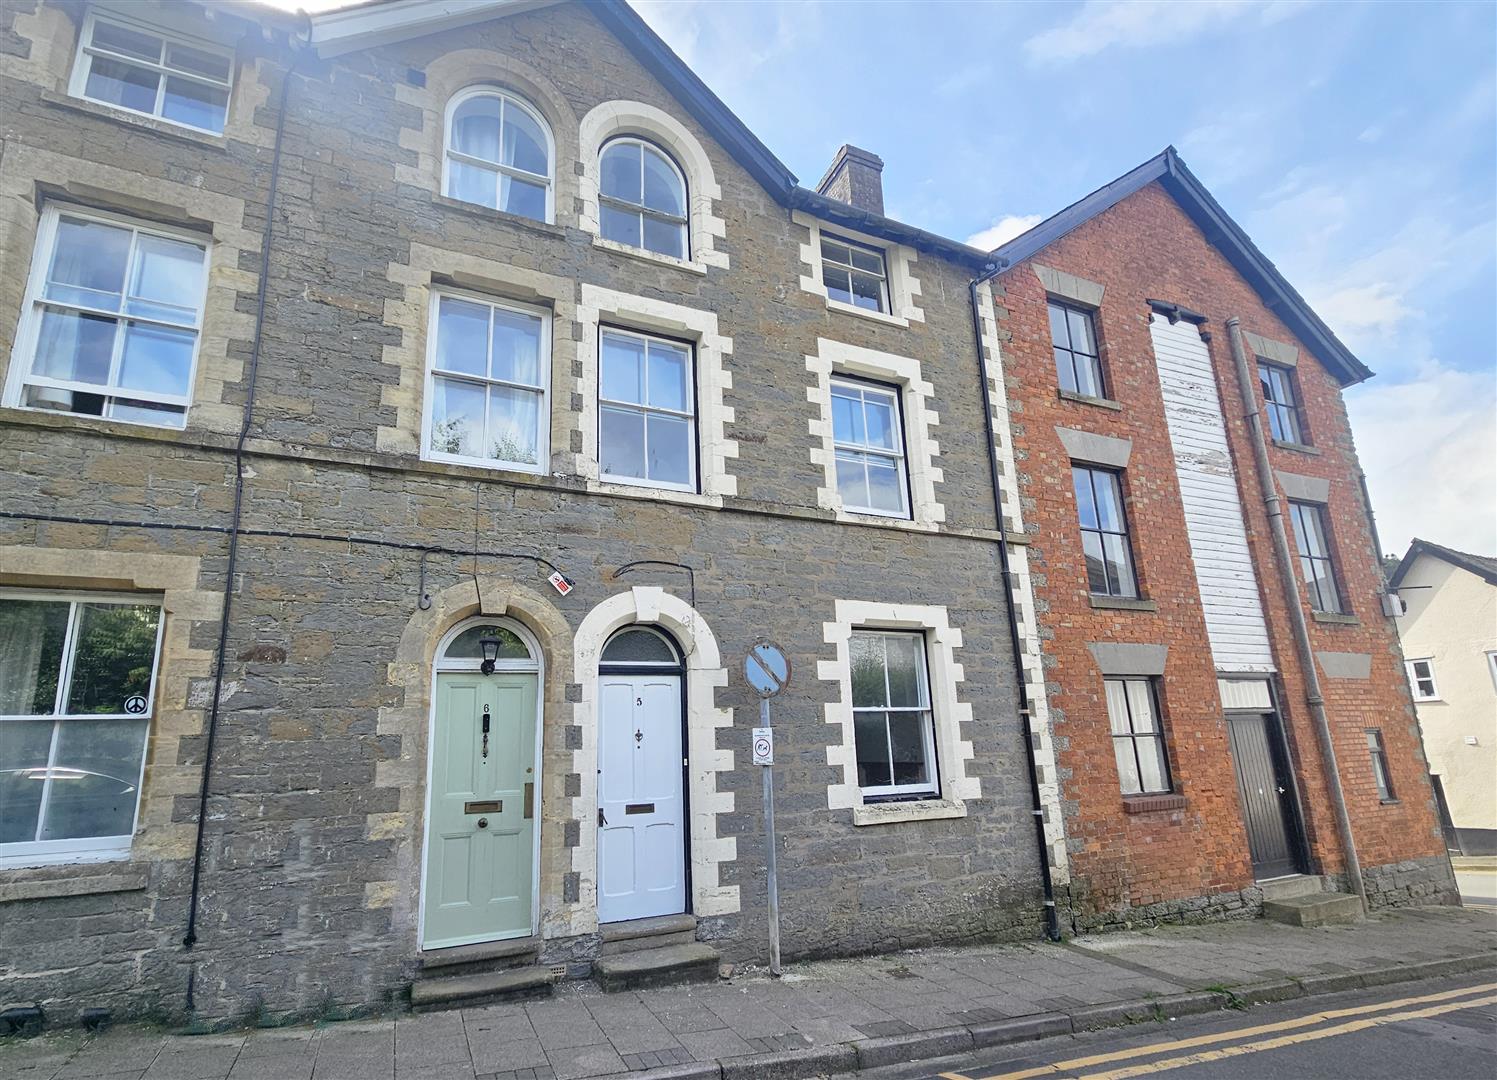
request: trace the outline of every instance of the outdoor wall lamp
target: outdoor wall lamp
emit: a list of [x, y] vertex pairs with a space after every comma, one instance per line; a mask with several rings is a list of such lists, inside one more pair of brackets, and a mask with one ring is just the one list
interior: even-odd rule
[[478, 643], [483, 657], [480, 669], [484, 675], [490, 675], [494, 673], [501, 644], [500, 638], [486, 635], [480, 637]]

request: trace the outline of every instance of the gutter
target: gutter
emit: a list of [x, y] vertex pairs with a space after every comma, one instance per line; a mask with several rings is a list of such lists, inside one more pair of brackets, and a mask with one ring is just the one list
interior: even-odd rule
[[[200, 786], [187, 920], [182, 945], [189, 952], [196, 946], [207, 811], [214, 751], [219, 720], [235, 577], [242, 526], [245, 445], [252, 425], [258, 374], [262, 348], [275, 214], [286, 117], [292, 78], [312, 33], [310, 19], [303, 13], [303, 31], [307, 38], [299, 45], [293, 36], [291, 59], [282, 78], [266, 200], [266, 215], [262, 236], [255, 316], [250, 356], [247, 363], [246, 394], [243, 417], [234, 452], [235, 486], [224, 581], [222, 604], [209, 715], [205, 731], [204, 756]], [[195, 969], [189, 968], [186, 1008], [193, 1010]]]
[[984, 350], [978, 288], [1010, 266], [1007, 261], [996, 258], [986, 265], [982, 274], [970, 281], [968, 287], [981, 394], [991, 490], [999, 539], [997, 544], [1005, 593], [1004, 604], [1010, 635], [1011, 657], [1015, 678], [1031, 801], [1031, 816], [1034, 824], [1042, 883], [1046, 936], [1053, 941], [1060, 941], [1062, 936], [1059, 924], [1034, 744], [1031, 707], [1024, 674], [1018, 618], [1013, 599], [1014, 585], [1005, 530], [997, 456], [987, 358]]
[[1334, 746], [1294, 568], [1297, 560], [1292, 557], [1279, 496], [1275, 486], [1252, 375], [1246, 357], [1238, 316], [1231, 316], [1226, 322], [1230, 350], [1265, 506], [1268, 515], [1278, 571], [1305, 684], [1305, 699], [1317, 734], [1350, 885], [1360, 901], [1364, 914], [1368, 909], [1368, 901], [1336, 758]]

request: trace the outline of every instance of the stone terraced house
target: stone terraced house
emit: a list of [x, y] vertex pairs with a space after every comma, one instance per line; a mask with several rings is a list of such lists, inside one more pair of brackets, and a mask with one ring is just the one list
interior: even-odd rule
[[[1274, 462], [1292, 499], [1328, 489], [1338, 562], [1358, 624], [1317, 629], [1330, 704], [1373, 899], [1394, 903], [1448, 889], [1424, 768], [1390, 625], [1379, 615], [1364, 508], [1338, 390], [1366, 370], [1232, 270], [1150, 179], [1096, 215], [988, 254], [885, 217], [877, 156], [845, 146], [815, 190], [806, 189], [621, 1], [372, 2], [309, 19], [234, 0], [0, 0], [0, 1008], [261, 1021], [547, 991], [556, 979], [715, 978], [720, 960], [764, 962], [770, 934], [762, 770], [750, 758], [761, 703], [740, 667], [755, 642], [772, 639], [789, 657], [789, 687], [772, 702], [780, 941], [787, 959], [1058, 933], [1137, 918], [1256, 913], [1263, 876], [1345, 870], [1324, 793], [1334, 778], [1297, 715], [1306, 691], [1285, 638], [1261, 509], [1247, 513], [1247, 585], [1263, 594], [1273, 657], [1212, 670], [1193, 526], [1148, 343], [1189, 352], [1234, 314], [1261, 356], [1296, 373], [1320, 455]], [[1286, 865], [1258, 864], [1251, 807], [1234, 786], [1216, 677], [1269, 676], [1242, 702], [1292, 728], [1287, 759], [1303, 810]], [[1130, 437], [1153, 472], [1117, 490], [1140, 523], [1145, 500], [1164, 503], [1117, 603], [1086, 604], [1082, 549], [1110, 531], [1074, 517], [1068, 461], [1112, 471]], [[1158, 263], [1186, 248], [1214, 277], [1133, 281], [1082, 240], [1106, 221], [1152, 252], [1149, 215], [1167, 218]], [[1391, 810], [1367, 803], [1350, 719], [1380, 731], [1404, 801]], [[1127, 729], [1137, 780], [1121, 779], [1112, 678], [1125, 705], [1164, 718], [1158, 771], [1147, 770], [1148, 723]], [[1064, 343], [1071, 366], [1100, 356], [1102, 382], [1055, 389], [1057, 332], [1101, 314], [1103, 328]], [[1255, 476], [1239, 409], [1223, 413], [1239, 482]], [[1117, 559], [1088, 564], [1110, 592]]]

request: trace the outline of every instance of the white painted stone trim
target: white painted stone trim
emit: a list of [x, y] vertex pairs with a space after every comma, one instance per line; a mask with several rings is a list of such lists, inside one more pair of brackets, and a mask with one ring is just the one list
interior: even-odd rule
[[[734, 422], [735, 410], [724, 403], [725, 392], [732, 388], [732, 375], [725, 368], [725, 357], [733, 352], [732, 339], [719, 334], [716, 313], [583, 284], [577, 318], [581, 329], [577, 349], [582, 375], [553, 383], [559, 388], [572, 385], [580, 396], [581, 453], [575, 457], [575, 474], [586, 478], [589, 490], [701, 505], [722, 506], [724, 497], [737, 494], [737, 478], [728, 473], [727, 462], [739, 456], [738, 441], [727, 436], [727, 426]], [[687, 492], [601, 480], [598, 456], [599, 327], [606, 323], [691, 341], [695, 346], [694, 370], [697, 405], [699, 492]]]
[[914, 275], [914, 265], [919, 257], [913, 248], [896, 244], [849, 229], [833, 226], [825, 227], [832, 237], [843, 237], [884, 252], [891, 313], [874, 312], [830, 299], [823, 283], [820, 242], [823, 225], [820, 220], [798, 209], [791, 214], [792, 221], [808, 230], [808, 240], [799, 245], [802, 273], [799, 280], [801, 289], [823, 298], [829, 309], [896, 326], [909, 327], [911, 323], [925, 321], [923, 309], [917, 305], [921, 292], [920, 280]]
[[[1013, 605], [1020, 639], [1021, 673], [1030, 707], [1030, 736], [1034, 754], [1047, 849], [1053, 883], [1059, 886], [1070, 882], [1064, 819], [1052, 717], [1049, 708], [1036, 603], [1026, 545], [1009, 543], [1007, 551], [1012, 580], [1009, 601]], [[1013, 423], [998, 336], [996, 313], [989, 285], [978, 289], [984, 370], [989, 384], [1002, 510], [1003, 531], [1022, 535], [1025, 531], [1018, 482], [1018, 467], [1012, 439]]]
[[[836, 698], [824, 706], [825, 722], [838, 728], [826, 750], [828, 765], [841, 772], [841, 781], [827, 787], [829, 809], [852, 809], [854, 825], [967, 816], [966, 801], [981, 797], [981, 779], [967, 775], [966, 764], [974, 755], [971, 741], [963, 738], [961, 725], [973, 721], [972, 705], [959, 699], [958, 685], [965, 679], [963, 667], [954, 656], [963, 643], [960, 629], [951, 626], [945, 606], [882, 603], [838, 599], [835, 603], [835, 621], [823, 623], [823, 640], [836, 648], [836, 660], [817, 662], [817, 678], [837, 685]], [[865, 804], [857, 777], [849, 650], [853, 630], [866, 628], [918, 630], [924, 632], [937, 759], [941, 788], [939, 799]]]
[[[932, 430], [939, 424], [939, 416], [933, 408], [934, 386], [922, 377], [919, 360], [818, 337], [817, 354], [805, 356], [806, 367], [815, 380], [807, 389], [807, 398], [817, 409], [809, 422], [812, 462], [822, 467], [826, 483], [817, 489], [817, 505], [833, 511], [839, 521], [876, 521], [934, 531], [945, 521], [945, 511], [936, 494], [936, 485], [944, 480], [943, 470], [935, 464], [941, 450]], [[911, 520], [845, 511], [837, 488], [832, 414], [831, 381], [833, 375], [863, 376], [897, 387], [901, 393], [906, 465], [910, 484]]]
[[[605, 142], [618, 135], [636, 135], [657, 143], [671, 155], [687, 179], [689, 255], [683, 266], [704, 272], [708, 266], [727, 269], [730, 259], [719, 243], [726, 233], [725, 220], [714, 213], [714, 203], [723, 197], [710, 160], [702, 143], [683, 123], [664, 111], [643, 102], [622, 100], [600, 103], [580, 120], [578, 138], [581, 174], [578, 180], [578, 196], [582, 205], [578, 225], [596, 238], [600, 236], [599, 190], [600, 180], [599, 156]], [[664, 263], [682, 265], [682, 260], [659, 256]], [[642, 258], [656, 258], [651, 252], [637, 251]]]
[[574, 675], [580, 687], [580, 698], [572, 707], [572, 724], [581, 730], [580, 746], [574, 751], [571, 771], [581, 778], [580, 794], [573, 798], [570, 818], [580, 823], [579, 843], [571, 852], [571, 870], [579, 876], [578, 903], [556, 911], [545, 936], [591, 933], [597, 929], [597, 882], [598, 664], [604, 644], [617, 629], [634, 624], [654, 625], [669, 631], [685, 651], [688, 776], [692, 914], [703, 917], [736, 913], [740, 907], [738, 886], [720, 884], [720, 865], [736, 860], [736, 838], [719, 835], [719, 819], [734, 811], [734, 794], [718, 789], [717, 775], [733, 771], [734, 751], [717, 747], [717, 731], [733, 726], [733, 710], [715, 705], [716, 690], [729, 682], [716, 639], [703, 617], [683, 600], [655, 586], [638, 586], [605, 600], [587, 614], [574, 637]]

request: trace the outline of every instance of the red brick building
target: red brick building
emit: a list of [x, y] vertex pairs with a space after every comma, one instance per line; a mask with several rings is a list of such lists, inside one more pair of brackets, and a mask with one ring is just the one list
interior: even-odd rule
[[[1070, 865], [1070, 905], [1077, 928], [1159, 918], [1253, 914], [1267, 894], [1349, 887], [1347, 846], [1316, 712], [1316, 679], [1369, 906], [1456, 900], [1393, 621], [1387, 617], [1376, 541], [1341, 391], [1372, 375], [1335, 337], [1170, 150], [998, 249], [1004, 268], [994, 282], [1002, 362], [1054, 735]], [[1269, 494], [1280, 511], [1289, 559], [1276, 554]], [[1307, 648], [1301, 649], [1283, 575], [1287, 560]], [[1261, 427], [1271, 489], [1255, 457], [1251, 414]], [[1243, 371], [1233, 357], [1231, 319], [1239, 320]]]

